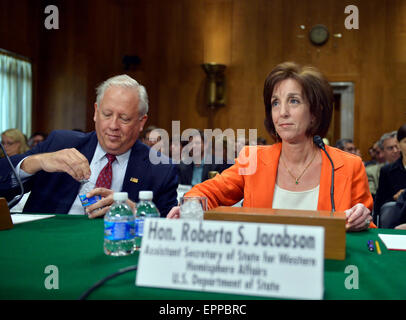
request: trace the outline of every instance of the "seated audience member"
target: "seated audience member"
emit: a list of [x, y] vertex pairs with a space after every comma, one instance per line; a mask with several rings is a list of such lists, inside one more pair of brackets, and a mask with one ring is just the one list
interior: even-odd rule
[[158, 142], [160, 137], [158, 137], [153, 135], [150, 139], [150, 136], [151, 132], [159, 128], [154, 125], [149, 125], [144, 131], [141, 138], [141, 142], [142, 142], [150, 147], [151, 147]]
[[37, 144], [46, 140], [47, 136], [45, 133], [40, 132], [36, 132], [34, 133], [33, 133], [28, 141], [28, 145], [30, 149], [34, 148]]
[[22, 154], [29, 150], [29, 148], [26, 142], [26, 138], [22, 132], [18, 129], [14, 128], [15, 129], [9, 129], [5, 131], [1, 134], [1, 141], [3, 145], [6, 152], [10, 157], [18, 154]]
[[341, 150], [354, 154], [359, 156], [359, 154], [357, 151], [357, 149], [352, 139], [348, 139], [344, 138], [337, 141], [335, 147]]
[[175, 163], [180, 163], [180, 160], [182, 152], [183, 145], [182, 144], [179, 137], [174, 137], [176, 138], [170, 138], [169, 145], [169, 156], [174, 162]]
[[[190, 137], [187, 145], [183, 147], [182, 155], [182, 159], [179, 165], [179, 184], [186, 185], [196, 185], [208, 179], [210, 171], [216, 171], [220, 173], [231, 165], [223, 164], [223, 159], [219, 159], [214, 156], [212, 152], [207, 150], [204, 138], [203, 130], [195, 130]], [[184, 154], [189, 151], [188, 155]]]
[[[266, 79], [264, 87], [265, 123], [267, 130], [277, 143], [270, 146], [257, 146], [245, 147], [234, 165], [213, 178], [195, 186], [188, 192], [186, 196], [207, 196], [209, 209], [222, 205], [231, 206], [244, 198], [243, 207], [303, 210], [332, 210], [330, 195], [331, 173], [331, 165], [325, 153], [320, 150], [313, 141], [315, 136], [325, 137], [332, 118], [333, 100], [332, 88], [326, 78], [314, 67], [303, 67], [291, 62], [286, 62], [275, 67]], [[324, 146], [334, 162], [335, 174], [334, 189], [335, 193], [334, 202], [336, 211], [345, 211], [347, 215], [346, 230], [351, 231], [360, 231], [374, 226], [371, 222], [372, 198], [368, 188], [368, 183], [363, 163], [359, 157], [329, 146]], [[179, 218], [179, 207], [175, 207], [168, 213], [168, 218]]]
[[400, 156], [397, 160], [382, 167], [380, 171], [378, 188], [376, 193], [374, 205], [374, 213], [377, 218], [379, 216], [381, 208], [385, 203], [390, 202], [397, 201], [399, 196], [403, 193], [406, 187], [406, 124], [401, 126], [397, 132], [397, 139], [400, 149]]
[[371, 158], [371, 160], [364, 162], [364, 164], [366, 167], [372, 165], [374, 165], [378, 163], [385, 163], [383, 151], [379, 146], [379, 141], [377, 141], [370, 147], [368, 151]]
[[262, 137], [258, 137], [257, 140], [257, 145], [267, 145], [267, 143], [266, 139]]
[[[97, 89], [97, 96], [94, 108], [95, 131], [89, 133], [61, 130], [53, 131], [45, 141], [23, 155], [17, 155], [11, 158], [13, 164], [19, 173], [27, 191], [31, 191], [23, 212], [74, 214], [83, 214], [84, 211], [78, 196], [82, 180], [88, 180], [97, 186], [87, 196], [101, 195], [102, 199], [86, 209], [90, 218], [104, 215], [113, 201], [113, 192], [123, 191], [129, 193], [130, 205], [134, 206], [134, 201], [138, 201], [138, 195], [140, 190], [152, 190], [154, 196], [153, 200], [159, 209], [161, 216], [165, 217], [171, 208], [177, 204], [177, 167], [172, 164], [152, 164], [149, 159], [150, 149], [137, 140], [147, 119], [148, 101], [146, 90], [137, 81], [126, 75], [120, 75], [106, 80]], [[4, 158], [0, 162], [0, 195], [10, 199], [19, 191]]]
[[[378, 150], [382, 150], [382, 152], [384, 161], [379, 163], [379, 159], [377, 164], [366, 167], [366, 171], [370, 190], [371, 193], [374, 198], [377, 191], [379, 180], [380, 171], [384, 164], [392, 163], [398, 159], [400, 155], [397, 139], [396, 140], [397, 131], [392, 132], [383, 134], [378, 143]], [[378, 159], [383, 157], [378, 155]]]
[[406, 192], [402, 192], [399, 196], [397, 200], [387, 213], [386, 212], [385, 215], [389, 215], [384, 217], [385, 220], [383, 228], [385, 228], [406, 229]]

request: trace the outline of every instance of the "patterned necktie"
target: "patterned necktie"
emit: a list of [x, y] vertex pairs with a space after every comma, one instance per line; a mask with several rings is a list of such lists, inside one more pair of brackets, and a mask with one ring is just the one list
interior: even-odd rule
[[116, 160], [116, 156], [108, 153], [106, 155], [108, 162], [105, 166], [100, 172], [96, 182], [96, 188], [100, 187], [109, 189], [111, 188], [112, 178], [112, 163]]

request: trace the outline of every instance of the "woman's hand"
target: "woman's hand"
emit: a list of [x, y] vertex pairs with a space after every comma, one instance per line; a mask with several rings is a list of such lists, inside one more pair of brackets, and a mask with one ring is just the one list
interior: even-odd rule
[[180, 206], [177, 206], [173, 207], [170, 211], [167, 216], [168, 219], [179, 219], [180, 217]]
[[347, 217], [346, 230], [349, 231], [361, 231], [369, 228], [370, 223], [372, 220], [371, 211], [362, 204], [360, 203], [357, 204], [351, 208], [345, 211]]

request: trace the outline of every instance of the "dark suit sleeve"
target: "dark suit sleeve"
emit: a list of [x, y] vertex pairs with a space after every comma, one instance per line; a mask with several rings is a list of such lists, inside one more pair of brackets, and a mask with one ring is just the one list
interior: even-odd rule
[[177, 206], [177, 199], [178, 177], [178, 166], [174, 165], [170, 165], [163, 180], [163, 182], [156, 196], [154, 194], [154, 201], [160, 212], [160, 217], [166, 217], [170, 210], [175, 206]]
[[380, 171], [377, 191], [375, 197], [374, 210], [374, 214], [375, 216], [379, 216], [381, 207], [387, 202], [390, 201], [394, 201], [392, 197], [394, 196], [390, 194], [391, 187], [390, 189], [390, 178], [389, 173], [388, 166], [383, 166]]

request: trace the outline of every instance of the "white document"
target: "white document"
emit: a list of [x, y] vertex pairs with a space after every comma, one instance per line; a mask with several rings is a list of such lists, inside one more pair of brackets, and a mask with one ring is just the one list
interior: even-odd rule
[[38, 220], [54, 217], [56, 215], [46, 215], [28, 214], [20, 214], [16, 213], [18, 214], [11, 214], [11, 216], [13, 224], [16, 224], [28, 222]]
[[151, 218], [145, 220], [143, 237], [136, 280], [136, 285], [141, 286], [212, 292], [271, 297], [310, 299], [322, 299], [324, 290], [324, 228], [320, 227], [239, 222], [182, 220]]
[[382, 234], [378, 234], [378, 235], [383, 242], [389, 251], [390, 250], [406, 250], [406, 235], [400, 235]]

